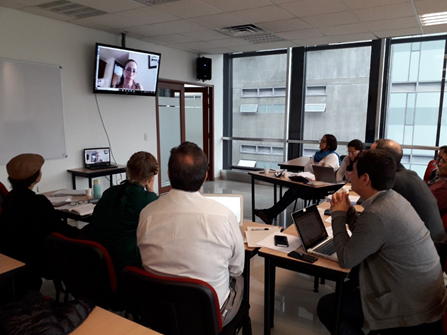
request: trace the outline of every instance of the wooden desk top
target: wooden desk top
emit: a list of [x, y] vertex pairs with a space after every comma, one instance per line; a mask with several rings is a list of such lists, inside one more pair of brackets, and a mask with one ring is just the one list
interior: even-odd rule
[[3, 277], [12, 274], [18, 270], [24, 267], [25, 267], [25, 263], [22, 262], [2, 254], [0, 254], [0, 277]]
[[85, 321], [70, 334], [75, 335], [95, 335], [99, 334], [116, 335], [161, 335], [159, 333], [113, 313], [99, 307], [95, 307], [95, 308]]

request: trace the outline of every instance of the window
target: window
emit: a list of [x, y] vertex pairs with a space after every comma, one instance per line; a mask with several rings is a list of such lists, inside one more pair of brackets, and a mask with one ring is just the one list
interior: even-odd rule
[[[419, 146], [436, 146], [438, 134], [437, 129], [438, 124], [443, 61], [444, 57], [445, 40], [416, 40], [415, 42], [403, 43], [396, 42], [391, 44], [390, 59], [390, 67], [388, 79], [388, 84], [390, 88], [385, 113], [385, 138], [390, 138], [404, 145]], [[434, 155], [433, 150], [404, 149], [404, 156], [401, 162], [408, 168], [418, 171], [421, 176], [429, 160], [433, 159]], [[442, 117], [445, 118], [445, 112]]]

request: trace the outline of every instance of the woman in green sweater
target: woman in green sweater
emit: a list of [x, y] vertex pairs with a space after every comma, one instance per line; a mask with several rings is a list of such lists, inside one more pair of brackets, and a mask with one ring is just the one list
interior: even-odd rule
[[120, 184], [107, 189], [103, 194], [94, 209], [91, 227], [89, 233], [89, 237], [93, 240], [103, 245], [109, 252], [115, 268], [116, 273], [118, 276], [125, 266], [132, 265], [138, 266], [141, 265], [141, 260], [139, 250], [136, 243], [136, 231], [138, 224], [140, 211], [147, 205], [158, 198], [153, 189], [154, 179], [158, 172], [158, 164], [154, 156], [150, 153], [141, 151], [132, 155], [127, 164], [127, 174], [129, 179]]

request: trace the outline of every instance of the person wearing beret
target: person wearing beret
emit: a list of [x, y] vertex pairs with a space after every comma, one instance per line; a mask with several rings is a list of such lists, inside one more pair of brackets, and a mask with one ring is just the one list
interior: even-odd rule
[[33, 190], [34, 186], [41, 180], [42, 176], [41, 168], [45, 161], [41, 155], [28, 153], [18, 155], [10, 160], [6, 166], [9, 182], [13, 188], [3, 200], [3, 212], [0, 224], [0, 252], [15, 259], [22, 261], [26, 264], [26, 271], [15, 276], [15, 292], [18, 299], [30, 289], [39, 290], [42, 284], [42, 277], [51, 278], [49, 267], [46, 259], [44, 246], [46, 237], [51, 233], [56, 231], [72, 238], [79, 230], [64, 224], [51, 203], [45, 196], [36, 194]]

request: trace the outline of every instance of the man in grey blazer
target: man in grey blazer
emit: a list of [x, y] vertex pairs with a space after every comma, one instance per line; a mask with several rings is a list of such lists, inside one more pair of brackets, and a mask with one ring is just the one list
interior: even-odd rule
[[[364, 199], [363, 205], [364, 211], [358, 214], [352, 205], [346, 193], [335, 193], [331, 200], [332, 220], [335, 247], [341, 268], [359, 267], [359, 287], [344, 288], [340, 317], [340, 334], [363, 334], [362, 328], [366, 327], [370, 330], [380, 330], [380, 334], [442, 334], [442, 318], [447, 305], [447, 294], [438, 255], [428, 230], [410, 203], [392, 188], [394, 183], [396, 164], [392, 156], [384, 150], [369, 150], [360, 154], [354, 166], [351, 178], [352, 189]], [[334, 293], [320, 299], [317, 312], [320, 319], [329, 330], [333, 325]], [[351, 238], [345, 229], [346, 222], [352, 233]]]

